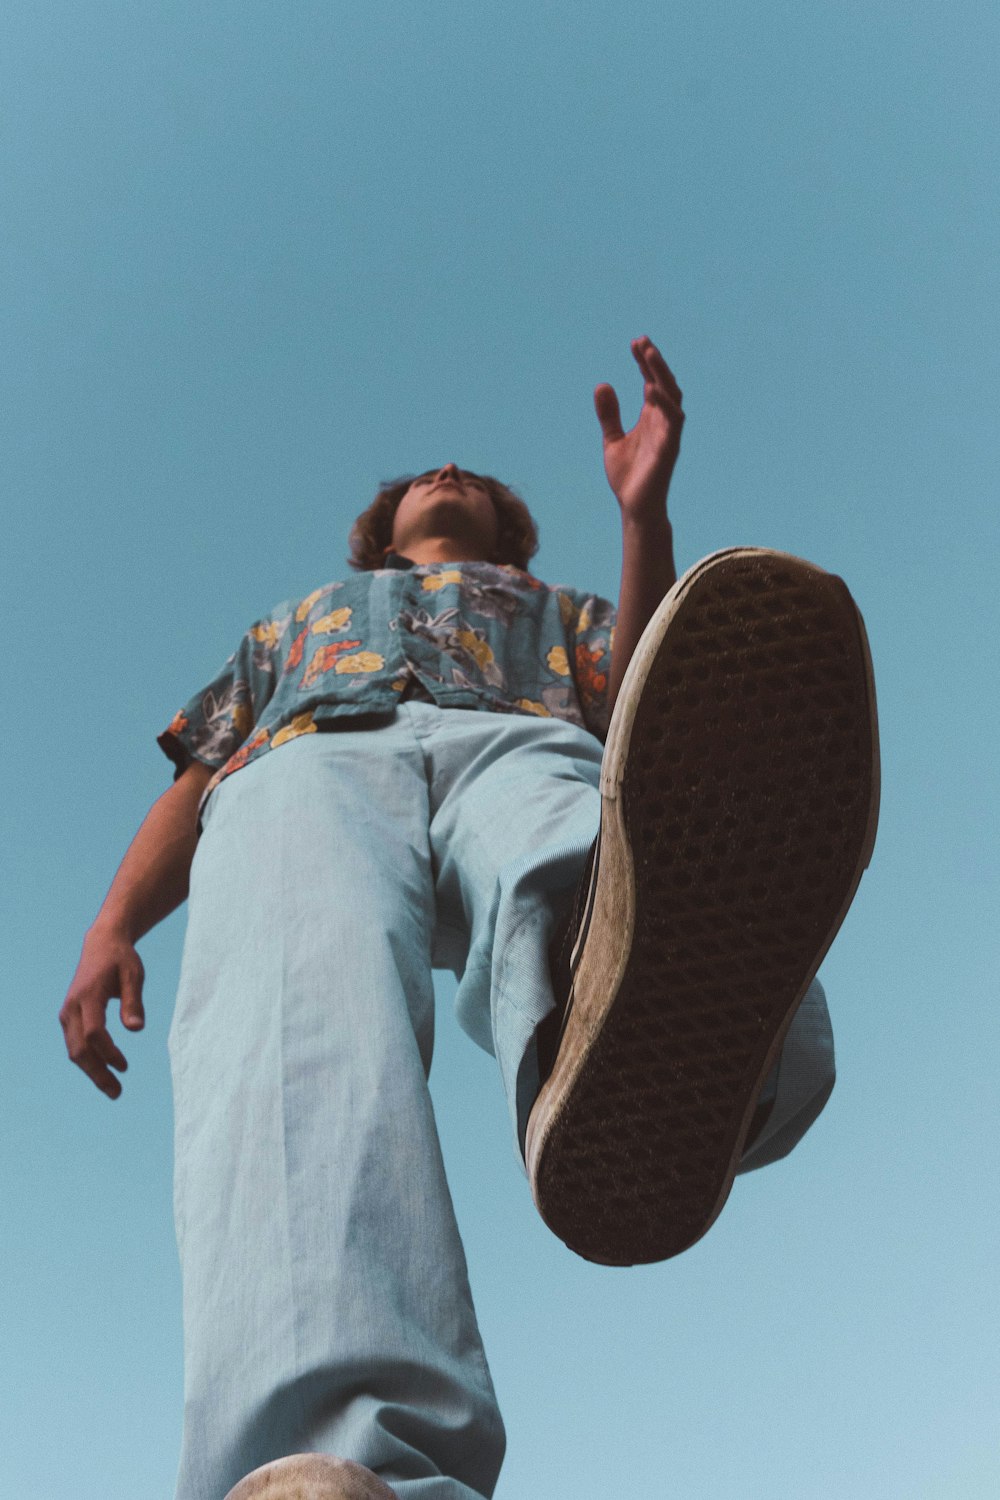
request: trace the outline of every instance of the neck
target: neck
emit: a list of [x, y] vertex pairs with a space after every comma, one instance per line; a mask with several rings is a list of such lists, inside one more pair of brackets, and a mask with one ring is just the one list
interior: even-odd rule
[[391, 550], [400, 550], [400, 554], [418, 564], [471, 561], [487, 562], [491, 560], [475, 550], [450, 537], [420, 539], [406, 546], [405, 551], [395, 548]]

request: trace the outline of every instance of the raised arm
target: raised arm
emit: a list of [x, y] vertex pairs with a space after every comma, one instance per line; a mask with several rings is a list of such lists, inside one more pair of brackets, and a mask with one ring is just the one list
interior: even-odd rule
[[127, 1070], [127, 1062], [106, 1028], [106, 1011], [111, 998], [121, 997], [121, 1022], [131, 1030], [140, 1030], [144, 1023], [142, 996], [144, 969], [134, 944], [182, 903], [187, 896], [190, 870], [197, 841], [197, 807], [214, 768], [195, 760], [152, 806], [128, 849], [99, 912], [84, 939], [81, 957], [59, 1016], [69, 1057], [112, 1099], [121, 1095], [121, 1084], [109, 1069]]
[[623, 532], [622, 575], [609, 682], [609, 714], [613, 709], [625, 672], [644, 629], [663, 598], [676, 581], [672, 531], [667, 512], [667, 493], [678, 454], [684, 417], [681, 392], [661, 353], [647, 336], [632, 341], [631, 350], [644, 376], [643, 406], [637, 423], [627, 434], [622, 430], [618, 398], [610, 384], [599, 385], [594, 392], [595, 407], [602, 429], [606, 475], [620, 507]]

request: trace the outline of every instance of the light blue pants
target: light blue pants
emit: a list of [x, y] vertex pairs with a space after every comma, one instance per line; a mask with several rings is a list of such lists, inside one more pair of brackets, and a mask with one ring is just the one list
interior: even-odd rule
[[[461, 1028], [497, 1059], [521, 1171], [527, 1117], [538, 1089], [534, 1030], [554, 1005], [546, 951], [555, 920], [570, 903], [599, 822], [601, 742], [562, 720], [448, 708], [415, 699], [401, 702], [393, 719], [298, 737], [226, 779], [208, 798], [193, 867], [179, 992], [169, 1037], [175, 1108], [175, 1218], [183, 1281], [185, 1401], [177, 1500], [219, 1500], [246, 1472], [285, 1454], [321, 1450], [368, 1465], [406, 1500], [481, 1500], [492, 1495], [505, 1451], [505, 1433], [481, 1342], [427, 1085], [434, 1035], [433, 967], [453, 969], [460, 980], [455, 1007]], [[822, 987], [814, 983], [785, 1042], [772, 1115], [741, 1171], [790, 1151], [822, 1108], [833, 1084], [832, 1040]]]

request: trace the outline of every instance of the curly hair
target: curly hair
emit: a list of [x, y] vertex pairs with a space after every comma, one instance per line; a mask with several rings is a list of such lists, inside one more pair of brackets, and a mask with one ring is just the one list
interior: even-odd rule
[[[390, 551], [394, 519], [403, 497], [413, 482], [437, 471], [430, 470], [418, 475], [405, 475], [382, 483], [372, 503], [359, 515], [351, 528], [349, 566], [356, 570], [371, 570], [382, 566], [386, 555]], [[492, 561], [498, 564], [508, 564], [528, 573], [528, 561], [537, 552], [539, 544], [537, 526], [526, 504], [512, 489], [492, 476], [465, 471], [482, 482], [490, 494], [498, 520], [498, 535], [496, 551]]]

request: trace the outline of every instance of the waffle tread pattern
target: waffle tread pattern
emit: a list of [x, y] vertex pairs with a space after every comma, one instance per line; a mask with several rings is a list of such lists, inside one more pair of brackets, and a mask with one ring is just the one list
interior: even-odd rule
[[869, 831], [873, 789], [872, 714], [856, 606], [839, 577], [764, 552], [728, 559], [697, 581], [668, 628], [650, 670], [632, 725], [622, 792], [636, 883], [636, 933], [618, 994], [553, 1133], [543, 1193], [562, 1237], [586, 1258], [619, 1265], [660, 1261], [689, 1247], [711, 1226], [729, 1192], [742, 1139], [780, 1037], [837, 930], [860, 878], [859, 862]]

